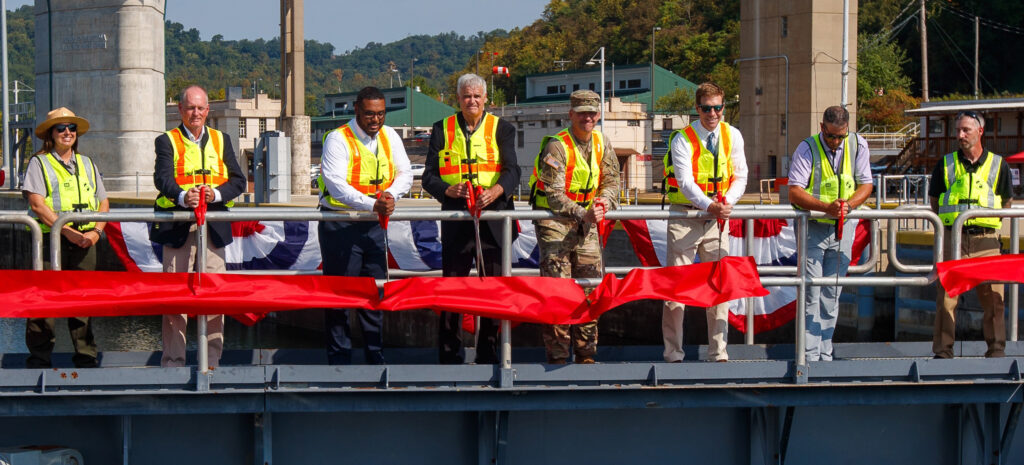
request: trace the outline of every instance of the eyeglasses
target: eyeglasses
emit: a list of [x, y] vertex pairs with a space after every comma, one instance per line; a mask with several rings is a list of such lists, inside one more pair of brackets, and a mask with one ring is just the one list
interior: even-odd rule
[[698, 106], [703, 113], [709, 113], [713, 110], [716, 112], [720, 112], [724, 109], [724, 105], [698, 105]]
[[386, 111], [375, 112], [367, 111], [362, 111], [361, 113], [364, 118], [371, 119], [375, 118], [378, 119], [384, 119], [385, 117]]
[[976, 112], [967, 110], [957, 113], [955, 120], [958, 120], [964, 116], [972, 118], [981, 126], [983, 125], [981, 118]]
[[832, 134], [822, 130], [822, 134], [821, 132], [822, 137], [826, 139], [839, 141], [847, 137], [849, 133], [845, 134]]
[[77, 133], [77, 124], [73, 123], [60, 123], [62, 124], [57, 124], [52, 127], [59, 133], [63, 133], [64, 131], [69, 129], [73, 133]]

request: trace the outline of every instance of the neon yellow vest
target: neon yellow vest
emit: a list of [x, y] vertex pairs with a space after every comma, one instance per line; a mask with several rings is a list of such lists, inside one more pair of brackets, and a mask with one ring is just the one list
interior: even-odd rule
[[[350, 125], [355, 123], [351, 122], [332, 131], [340, 133], [348, 145], [348, 154], [347, 183], [358, 191], [370, 197], [375, 197], [378, 190], [383, 191], [392, 185], [395, 177], [395, 170], [390, 143], [382, 126], [377, 137], [378, 141], [377, 154], [373, 153], [358, 139]], [[345, 204], [331, 197], [325, 185], [322, 171], [317, 180], [321, 197], [326, 199], [331, 206], [339, 208], [351, 208]], [[330, 132], [323, 137], [325, 141]]]
[[[721, 122], [721, 141], [718, 145], [718, 151], [717, 155], [711, 152], [699, 138], [693, 126], [689, 125], [684, 129], [673, 132], [669, 140], [669, 149], [664, 158], [664, 179], [663, 184], [667, 198], [671, 203], [680, 204], [689, 204], [693, 203], [680, 191], [671, 155], [671, 149], [674, 139], [679, 136], [685, 136], [691, 145], [691, 163], [694, 179], [699, 188], [707, 195], [711, 196], [714, 192], [727, 192], [733, 181], [733, 175], [731, 159], [731, 144], [730, 127], [727, 123]], [[717, 180], [715, 165], [716, 157], [717, 161]]]
[[[856, 188], [856, 184], [853, 174], [853, 161], [859, 148], [857, 137], [855, 133], [851, 133], [843, 140], [843, 158], [841, 166], [841, 174], [837, 175], [825, 152], [824, 145], [821, 140], [820, 134], [808, 137], [805, 141], [811, 149], [811, 156], [812, 166], [808, 184], [809, 193], [815, 198], [829, 205], [839, 199], [848, 200], [853, 194]], [[835, 224], [837, 220], [828, 218], [814, 218], [813, 221], [830, 224]], [[851, 138], [854, 142], [852, 152], [850, 143]], [[797, 210], [801, 208], [794, 205]]]
[[533, 172], [529, 182], [534, 205], [544, 208], [550, 208], [545, 190], [544, 183], [538, 179], [541, 157], [547, 144], [552, 141], [560, 142], [564, 147], [566, 155], [565, 182], [565, 193], [570, 200], [585, 208], [589, 208], [596, 196], [601, 174], [601, 165], [604, 152], [604, 136], [598, 131], [592, 131], [591, 141], [592, 145], [592, 155], [589, 160], [584, 157], [582, 151], [578, 149], [572, 136], [570, 127], [553, 136], [548, 135], [542, 139], [540, 151], [535, 159]]
[[[185, 190], [204, 184], [209, 186], [216, 187], [228, 182], [229, 176], [223, 159], [224, 137], [220, 131], [209, 127], [205, 127], [209, 138], [204, 151], [186, 135], [182, 131], [180, 126], [166, 132], [170, 140], [174, 154], [173, 161], [175, 180], [180, 187]], [[156, 201], [157, 205], [163, 208], [172, 208], [176, 203], [176, 199], [169, 199], [161, 195]], [[233, 201], [229, 201], [224, 204], [228, 207], [233, 206]]]
[[[99, 201], [96, 197], [97, 175], [94, 163], [88, 158], [76, 153], [73, 158], [76, 169], [75, 174], [71, 174], [53, 153], [36, 155], [40, 162], [47, 191], [44, 204], [56, 213], [71, 211], [98, 211]], [[74, 224], [79, 231], [87, 231], [95, 228], [95, 222]], [[50, 232], [51, 228], [38, 219], [34, 212], [28, 210], [31, 216], [36, 217], [43, 233]]]
[[[971, 209], [982, 208], [1002, 208], [1002, 197], [995, 192], [995, 186], [1001, 165], [1002, 157], [987, 151], [988, 155], [984, 163], [974, 173], [967, 173], [957, 154], [953, 153], [944, 156], [945, 178], [946, 191], [938, 199], [938, 215], [945, 225], [950, 226], [961, 212]], [[978, 217], [967, 220], [966, 225], [999, 229], [1002, 225], [1001, 219], [997, 217]]]
[[445, 138], [444, 147], [439, 154], [439, 171], [442, 180], [451, 186], [470, 180], [474, 186], [491, 187], [497, 183], [501, 170], [501, 161], [497, 140], [497, 129], [499, 118], [489, 113], [485, 113], [481, 122], [482, 126], [475, 131], [467, 142], [457, 121], [457, 114], [444, 119], [443, 129]]

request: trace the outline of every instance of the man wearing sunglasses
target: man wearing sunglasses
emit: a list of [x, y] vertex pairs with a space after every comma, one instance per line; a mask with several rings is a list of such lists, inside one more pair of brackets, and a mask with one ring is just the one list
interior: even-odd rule
[[[946, 229], [943, 247], [947, 259], [951, 258], [952, 225], [960, 212], [980, 208], [1009, 208], [1012, 200], [1011, 175], [1006, 161], [1002, 157], [983, 149], [984, 117], [974, 111], [965, 111], [958, 114], [954, 121], [959, 150], [944, 156], [933, 172], [929, 192], [931, 207], [938, 214]], [[1004, 357], [1006, 334], [1004, 317], [1003, 284], [982, 284], [977, 287], [978, 298], [983, 309], [983, 336], [987, 344], [986, 357]], [[980, 217], [968, 219], [962, 230], [960, 248], [961, 258], [996, 256], [1000, 254], [1001, 241], [998, 233], [1002, 225], [1000, 217]], [[952, 358], [955, 338], [955, 311], [958, 299], [949, 296], [939, 283], [937, 292], [933, 347], [934, 358]]]
[[[320, 192], [320, 209], [325, 211], [340, 210], [374, 211], [383, 219], [393, 214], [397, 198], [409, 191], [413, 181], [410, 163], [400, 136], [393, 128], [385, 125], [386, 102], [384, 94], [375, 87], [364, 87], [357, 95], [355, 103], [355, 117], [346, 124], [327, 133], [324, 138], [321, 174], [317, 179]], [[387, 278], [386, 221], [321, 221], [317, 227], [323, 263], [323, 274], [331, 276], [367, 276], [379, 279]], [[348, 309], [326, 309], [325, 325], [328, 364], [351, 364], [352, 341]], [[358, 309], [357, 314], [361, 325], [365, 348], [365, 361], [370, 364], [385, 364], [382, 349], [382, 331], [383, 317], [381, 311]]]
[[[873, 187], [870, 169], [870, 156], [866, 140], [854, 133], [849, 133], [849, 112], [841, 106], [832, 106], [825, 110], [818, 134], [810, 136], [799, 144], [793, 155], [789, 173], [789, 198], [794, 207], [798, 209], [824, 212], [828, 217], [812, 219], [808, 222], [806, 272], [809, 277], [828, 277], [845, 276], [849, 265], [853, 238], [853, 229], [846, 229], [841, 241], [837, 239], [836, 230], [839, 218], [860, 206], [871, 194]], [[808, 286], [806, 293], [805, 353], [807, 361], [833, 360], [832, 339], [838, 318], [838, 296], [842, 290], [840, 286]]]
[[[699, 85], [695, 95], [696, 109], [700, 118], [682, 130], [674, 131], [669, 140], [670, 151], [664, 158], [665, 172], [664, 191], [673, 211], [705, 211], [713, 215], [714, 219], [672, 219], [668, 225], [668, 262], [673, 266], [692, 264], [698, 253], [702, 262], [715, 261], [728, 254], [728, 221], [732, 208], [745, 192], [748, 171], [744, 153], [743, 139], [739, 130], [724, 122], [724, 91], [714, 83], [707, 82]], [[683, 358], [683, 328], [684, 306], [677, 302], [665, 301], [662, 325], [664, 348], [664, 359], [668, 362], [681, 362]], [[728, 303], [707, 308], [708, 347], [707, 361], [727, 362]]]

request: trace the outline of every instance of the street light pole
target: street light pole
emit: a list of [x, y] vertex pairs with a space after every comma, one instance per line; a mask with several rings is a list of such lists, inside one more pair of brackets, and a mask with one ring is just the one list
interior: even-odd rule
[[[601, 74], [600, 72], [601, 80], [600, 84], [601, 92], [600, 91], [601, 98], [601, 115], [600, 126], [603, 134], [604, 129], [603, 122], [604, 124], [605, 101], [605, 48], [603, 45], [590, 59], [586, 64], [589, 65], [593, 65], [597, 62], [601, 62]], [[600, 55], [599, 59], [595, 58]]]
[[411, 61], [410, 71], [411, 77], [409, 81], [410, 85], [409, 96], [409, 113], [410, 115], [409, 120], [410, 130], [414, 130], [414, 120], [413, 115], [415, 94], [415, 87], [414, 80], [415, 76], [414, 69], [414, 65], [418, 58], [412, 58]]
[[651, 91], [651, 103], [648, 114], [650, 115], [652, 131], [653, 131], [653, 124], [656, 100], [655, 94], [656, 90], [655, 83], [655, 72], [656, 32], [662, 29], [660, 27], [654, 26], [652, 29], [652, 44], [651, 67], [650, 85]]

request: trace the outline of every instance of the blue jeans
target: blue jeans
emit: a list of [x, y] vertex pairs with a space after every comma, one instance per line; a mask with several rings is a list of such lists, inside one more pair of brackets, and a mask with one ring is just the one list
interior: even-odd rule
[[[807, 286], [805, 297], [806, 312], [805, 317], [805, 353], [807, 361], [832, 360], [832, 339], [836, 326], [838, 315], [838, 296], [841, 292], [841, 286], [831, 285], [827, 286]], [[848, 228], [840, 245], [835, 236], [835, 225], [808, 221], [806, 270], [807, 277], [835, 277], [838, 270], [840, 276], [845, 276], [849, 265], [854, 232]]]

